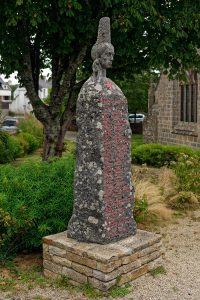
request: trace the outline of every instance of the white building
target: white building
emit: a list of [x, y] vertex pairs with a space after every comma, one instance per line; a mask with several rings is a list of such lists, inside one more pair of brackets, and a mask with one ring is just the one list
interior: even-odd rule
[[[14, 98], [12, 102], [9, 107], [10, 111], [17, 114], [30, 114], [30, 113], [33, 109], [29, 99], [26, 95], [26, 91], [25, 87], [16, 87], [18, 88], [14, 91], [13, 98]], [[41, 100], [42, 100], [47, 97], [49, 92], [49, 88], [51, 88], [51, 82], [46, 80], [47, 79], [40, 79], [39, 82], [39, 90], [38, 94]]]
[[9, 103], [11, 103], [11, 89], [8, 83], [6, 82], [0, 77], [0, 123], [8, 113], [9, 109]]
[[31, 103], [30, 105], [30, 101], [26, 95], [26, 89], [23, 87], [17, 87], [13, 94], [13, 98], [14, 98], [12, 102], [9, 106], [9, 110], [14, 113], [19, 114], [29, 114], [33, 109]]

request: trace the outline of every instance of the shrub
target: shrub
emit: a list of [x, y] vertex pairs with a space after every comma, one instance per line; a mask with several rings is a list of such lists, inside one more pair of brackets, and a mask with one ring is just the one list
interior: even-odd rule
[[171, 164], [171, 168], [173, 168], [176, 174], [179, 179], [179, 191], [183, 191], [192, 192], [198, 196], [200, 201], [200, 156], [198, 152], [196, 153], [199, 155], [195, 155], [191, 156], [185, 154], [181, 154], [178, 159], [177, 162], [172, 162]]
[[21, 250], [31, 251], [41, 247], [43, 236], [65, 230], [72, 213], [73, 199], [73, 189], [74, 157], [70, 153], [67, 157], [55, 160], [50, 164], [46, 162], [35, 163], [30, 162], [17, 167], [9, 165], [2, 165], [0, 169], [0, 213], [2, 217], [0, 231], [0, 249], [1, 255], [9, 255], [17, 252]]
[[200, 206], [197, 198], [192, 192], [183, 191], [181, 192], [180, 192], [176, 195], [168, 199], [168, 206], [173, 209], [183, 210], [188, 209], [195, 209]]
[[20, 156], [21, 150], [22, 150], [19, 142], [13, 137], [4, 132], [0, 132], [0, 164], [8, 163], [9, 162]]
[[24, 151], [24, 154], [29, 154], [33, 152], [37, 149], [39, 148], [40, 143], [37, 138], [36, 138], [32, 135], [28, 133], [20, 133], [17, 137], [23, 147]]
[[172, 146], [174, 145], [167, 146], [159, 144], [144, 144], [132, 149], [132, 162], [138, 164], [145, 164], [150, 165], [156, 167], [160, 167], [166, 165], [170, 165], [171, 161], [177, 161], [178, 158], [181, 153], [184, 153], [190, 156], [194, 155], [195, 151], [190, 148], [191, 147], [181, 146]]
[[33, 136], [38, 140], [39, 144], [39, 146], [42, 146], [43, 138], [43, 128], [42, 124], [33, 116], [31, 115], [24, 119], [20, 120], [20, 122], [18, 126], [20, 128], [22, 132], [31, 134]]

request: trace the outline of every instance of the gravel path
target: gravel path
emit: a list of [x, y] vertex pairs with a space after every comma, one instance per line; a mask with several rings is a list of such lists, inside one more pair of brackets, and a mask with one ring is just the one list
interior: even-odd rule
[[[152, 275], [148, 274], [135, 280], [131, 285], [131, 292], [125, 296], [117, 298], [119, 300], [194, 300], [200, 300], [200, 210], [198, 210], [189, 217], [178, 219], [176, 223], [161, 229], [160, 232], [163, 236], [163, 243], [165, 251], [163, 265], [166, 271], [166, 274], [159, 274], [153, 277]], [[13, 296], [17, 296], [21, 298], [21, 300], [38, 299], [45, 300], [49, 299], [60, 300], [86, 300], [89, 298], [74, 290], [68, 290], [52, 288], [46, 288], [35, 288], [28, 290], [29, 289], [19, 291]], [[109, 300], [114, 299], [111, 297], [103, 297], [102, 300]], [[0, 298], [5, 297], [8, 293], [0, 294]]]
[[158, 275], [155, 277], [147, 275], [136, 280], [133, 284], [134, 288], [130, 296], [128, 295], [127, 299], [134, 300], [200, 300], [200, 211], [196, 211], [193, 215], [193, 218], [189, 217], [177, 220], [177, 224], [173, 224], [161, 230], [163, 237], [163, 242], [165, 253], [163, 264], [166, 271], [166, 275]]

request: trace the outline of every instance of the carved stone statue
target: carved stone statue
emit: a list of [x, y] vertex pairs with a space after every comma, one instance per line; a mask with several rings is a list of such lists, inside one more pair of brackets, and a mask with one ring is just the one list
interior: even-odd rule
[[93, 74], [85, 83], [80, 92], [77, 103], [77, 123], [78, 127], [77, 150], [77, 162], [75, 174], [74, 195], [75, 196], [73, 214], [68, 226], [68, 236], [79, 241], [100, 243], [105, 244], [125, 238], [136, 233], [136, 226], [133, 217], [133, 190], [131, 180], [131, 163], [130, 146], [131, 132], [128, 120], [127, 100], [118, 86], [112, 81], [106, 77], [106, 69], [111, 67], [114, 55], [114, 48], [111, 43], [110, 24], [110, 19], [106, 17], [100, 20], [97, 40], [92, 49], [91, 54], [93, 61]]

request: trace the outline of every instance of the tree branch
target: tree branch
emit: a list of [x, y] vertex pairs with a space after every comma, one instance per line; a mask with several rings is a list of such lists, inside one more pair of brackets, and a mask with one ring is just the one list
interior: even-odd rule
[[32, 73], [33, 75], [33, 71], [31, 61], [31, 51], [30, 47], [29, 40], [26, 23], [24, 20], [19, 26], [19, 30], [23, 31], [22, 37], [22, 41], [24, 45], [25, 50], [23, 55], [22, 58], [23, 67], [19, 69], [19, 74], [25, 87], [27, 91], [28, 98], [30, 99], [32, 105], [36, 116], [43, 124], [47, 124], [48, 122], [49, 113], [48, 108], [41, 100], [38, 95], [38, 90], [35, 89], [34, 79]]

